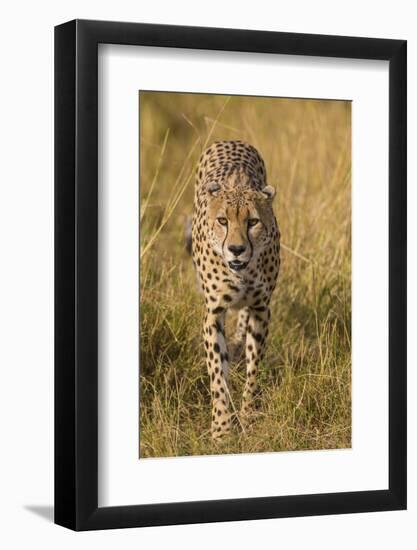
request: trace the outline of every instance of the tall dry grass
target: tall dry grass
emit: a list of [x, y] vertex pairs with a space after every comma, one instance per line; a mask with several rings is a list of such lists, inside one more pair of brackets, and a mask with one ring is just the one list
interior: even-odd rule
[[[140, 194], [141, 198], [140, 343], [140, 457], [150, 457], [313, 449], [345, 448], [351, 446], [351, 189], [350, 102], [236, 97], [187, 94], [140, 92]], [[203, 300], [197, 289], [191, 260], [184, 248], [184, 226], [186, 218], [192, 212], [195, 165], [202, 150], [207, 144], [220, 139], [240, 139], [251, 143], [259, 150], [266, 163], [269, 183], [277, 188], [275, 208], [282, 236], [282, 264], [278, 285], [272, 301], [272, 321], [266, 356], [259, 373], [260, 405], [256, 420], [245, 433], [238, 425], [230, 437], [220, 445], [212, 442], [209, 434], [210, 414], [210, 396], [202, 345]], [[231, 367], [231, 389], [234, 405], [239, 408], [245, 373], [243, 364]]]

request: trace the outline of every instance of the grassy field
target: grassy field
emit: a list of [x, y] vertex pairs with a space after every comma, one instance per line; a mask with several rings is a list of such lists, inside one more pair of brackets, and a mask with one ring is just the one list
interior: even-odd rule
[[[140, 173], [141, 218], [140, 337], [140, 458], [148, 457], [344, 448], [351, 447], [351, 193], [350, 102], [256, 98], [140, 92]], [[210, 435], [210, 394], [202, 343], [203, 300], [197, 289], [192, 263], [184, 247], [184, 226], [187, 216], [192, 213], [195, 166], [203, 147], [218, 139], [240, 139], [255, 145], [265, 160], [269, 183], [277, 188], [274, 206], [282, 236], [282, 262], [278, 285], [271, 304], [272, 316], [266, 356], [259, 371], [260, 407], [254, 423], [244, 431], [237, 424], [231, 436], [220, 444], [212, 442]], [[245, 374], [244, 364], [231, 366], [231, 388], [234, 407], [239, 409]]]

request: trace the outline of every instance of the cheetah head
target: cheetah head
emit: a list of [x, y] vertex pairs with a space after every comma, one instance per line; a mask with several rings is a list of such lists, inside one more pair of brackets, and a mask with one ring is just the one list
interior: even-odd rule
[[254, 264], [257, 258], [263, 250], [268, 248], [275, 235], [276, 225], [272, 204], [276, 189], [269, 185], [259, 190], [241, 186], [230, 188], [222, 187], [216, 182], [207, 185], [207, 211], [208, 237], [213, 250], [222, 257], [224, 261], [232, 271], [239, 272]]

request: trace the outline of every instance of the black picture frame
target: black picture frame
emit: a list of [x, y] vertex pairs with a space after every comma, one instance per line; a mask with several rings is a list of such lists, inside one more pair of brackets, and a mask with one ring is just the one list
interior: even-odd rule
[[[55, 27], [55, 523], [76, 530], [85, 530], [317, 515], [406, 509], [406, 111], [406, 41], [212, 28], [204, 28], [96, 21], [74, 20]], [[98, 318], [98, 45], [103, 43], [211, 50], [215, 50], [381, 60], [389, 61], [389, 489], [328, 494], [315, 494], [113, 507], [98, 507], [98, 352], [97, 348]]]

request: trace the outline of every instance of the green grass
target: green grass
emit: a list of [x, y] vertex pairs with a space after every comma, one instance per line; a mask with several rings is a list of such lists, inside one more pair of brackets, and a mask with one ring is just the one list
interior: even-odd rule
[[[351, 265], [350, 102], [294, 100], [142, 92], [140, 96], [141, 122], [140, 179], [141, 193], [140, 365], [140, 458], [149, 457], [345, 448], [351, 447]], [[210, 395], [202, 344], [203, 300], [197, 289], [192, 263], [184, 248], [184, 224], [193, 207], [194, 169], [202, 148], [216, 139], [243, 139], [258, 148], [266, 163], [269, 183], [278, 189], [274, 205], [282, 237], [282, 262], [278, 285], [271, 304], [272, 316], [266, 356], [259, 373], [260, 405], [252, 426], [244, 430], [237, 424], [230, 437], [220, 443], [213, 443], [210, 436]], [[234, 405], [239, 409], [245, 374], [244, 364], [231, 366], [231, 392]]]

